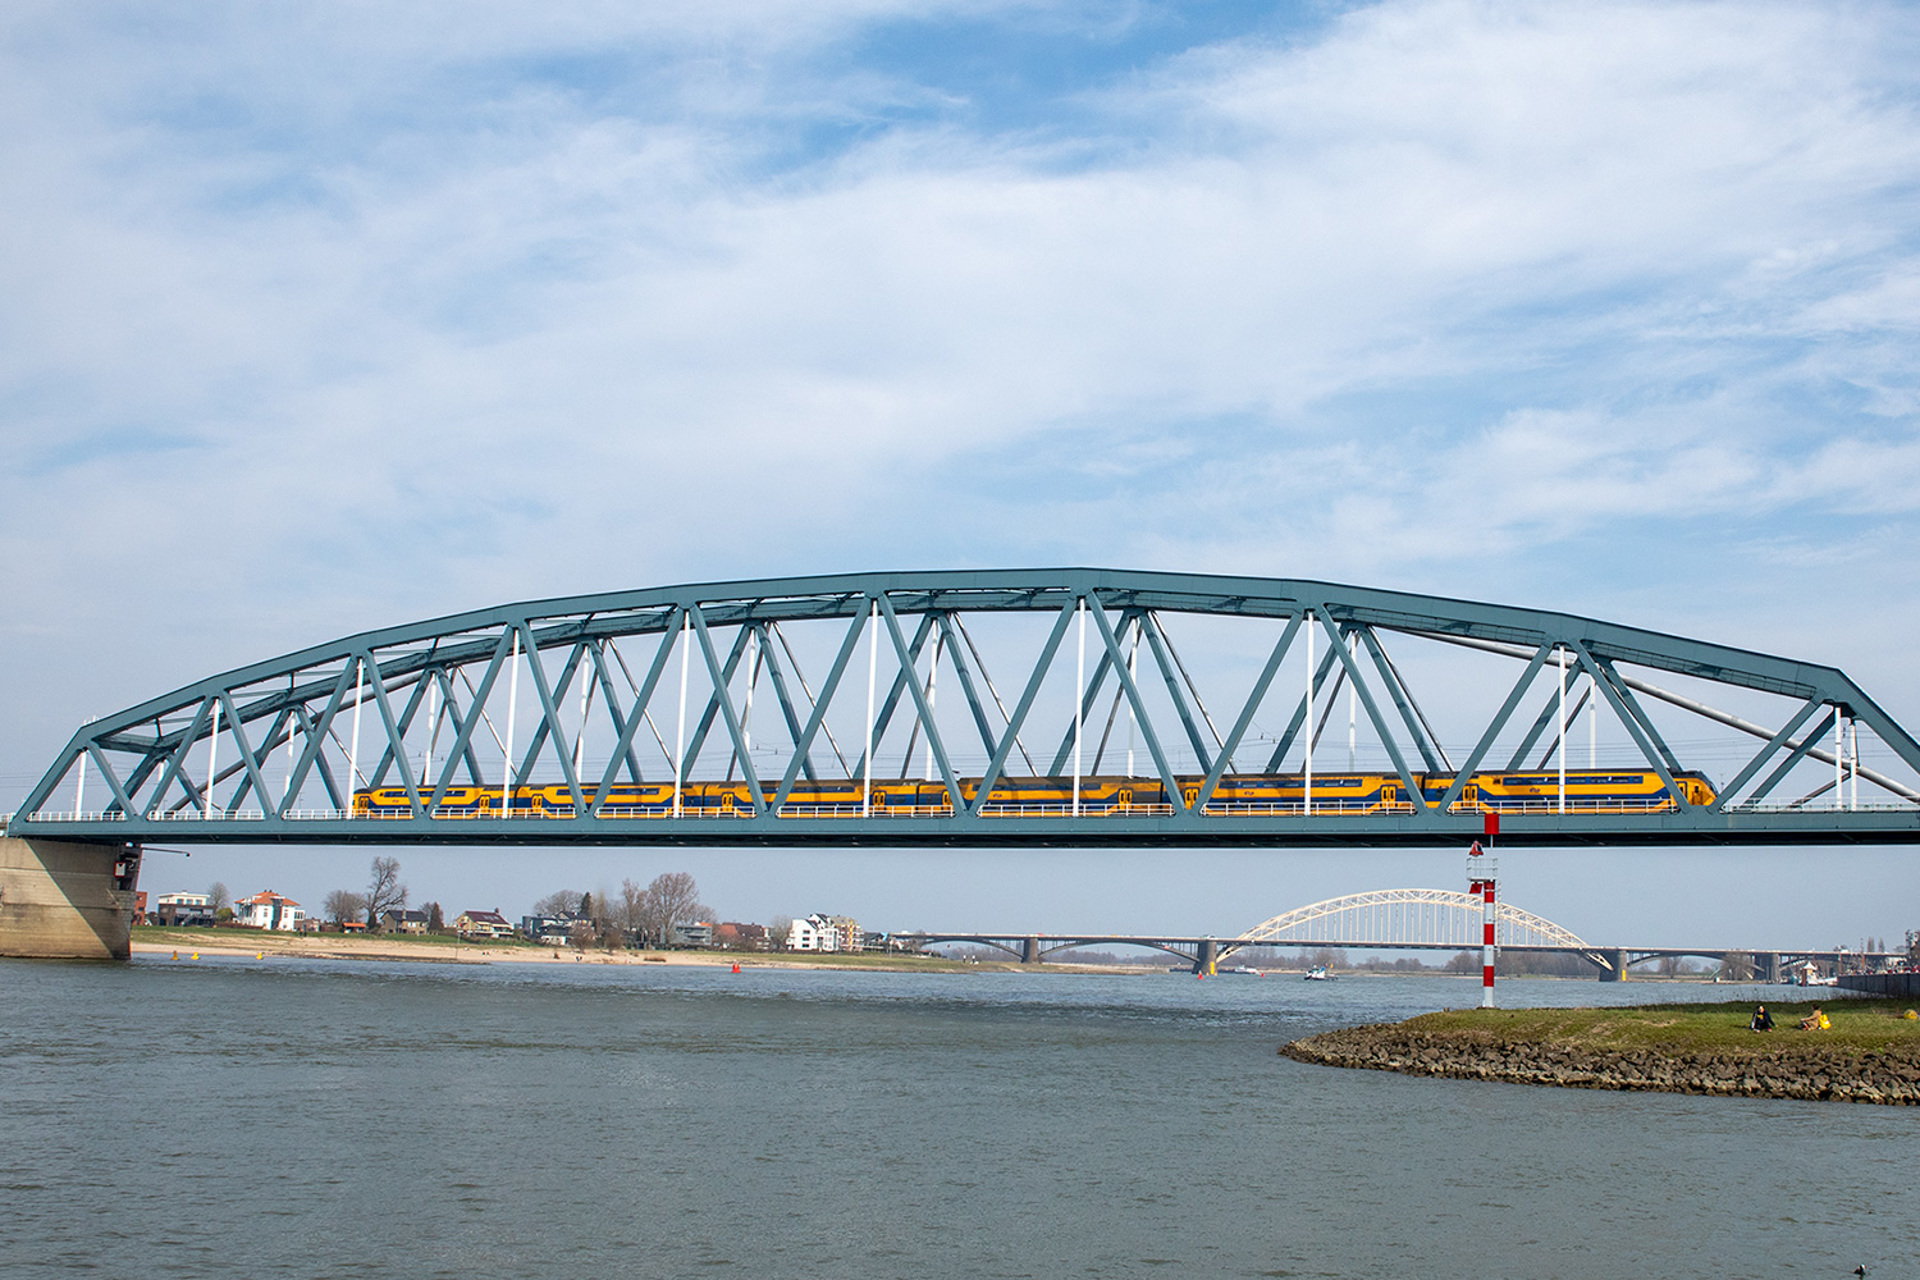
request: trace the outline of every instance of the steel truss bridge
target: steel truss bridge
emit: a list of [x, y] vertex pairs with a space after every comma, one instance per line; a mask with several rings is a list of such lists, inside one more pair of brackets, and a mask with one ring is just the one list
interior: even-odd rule
[[[1121, 945], [1161, 951], [1192, 964], [1196, 972], [1205, 972], [1237, 953], [1255, 948], [1473, 951], [1479, 953], [1485, 909], [1479, 895], [1424, 887], [1360, 892], [1300, 907], [1229, 938], [1107, 934], [913, 933], [894, 935], [893, 942], [920, 947], [967, 942], [994, 948], [1031, 965], [1085, 947]], [[1880, 953], [1601, 946], [1587, 942], [1564, 927], [1507, 902], [1497, 903], [1496, 944], [1500, 951], [1576, 955], [1594, 966], [1602, 980], [1622, 980], [1635, 964], [1662, 957], [1690, 957], [1750, 963], [1761, 980], [1779, 980], [1788, 966], [1809, 960], [1830, 974], [1844, 957], [1878, 963], [1903, 953]]]
[[[1839, 669], [1567, 614], [1312, 581], [1086, 569], [861, 574], [688, 585], [521, 603], [363, 633], [197, 681], [78, 728], [10, 819], [11, 835], [112, 842], [622, 845], [1455, 846], [1481, 831], [1483, 809], [1500, 809], [1506, 845], [1912, 842], [1920, 839], [1920, 745]], [[1644, 770], [1676, 798], [1655, 805], [1570, 799], [1562, 770]], [[1306, 779], [1300, 799], [1255, 804], [1219, 799], [1223, 781], [1277, 772]], [[1095, 776], [1148, 778], [1161, 802], [1087, 808], [1077, 799]], [[543, 787], [542, 813], [453, 805], [454, 794]], [[1396, 782], [1390, 805], [1342, 801], [1333, 776], [1358, 770]], [[1474, 782], [1488, 770], [1537, 770], [1530, 796], [1489, 799]], [[671, 782], [672, 805], [651, 810], [613, 803], [618, 784]], [[700, 781], [744, 782], [737, 803], [716, 811], [680, 803]], [[1684, 796], [1674, 779], [1699, 760], [1713, 734], [1711, 799]], [[1009, 803], [995, 784], [1037, 776], [1059, 784], [1045, 802]], [[394, 812], [355, 815], [353, 793], [392, 788]], [[898, 778], [931, 782], [901, 804]], [[816, 800], [828, 779], [846, 783], [831, 803]]]

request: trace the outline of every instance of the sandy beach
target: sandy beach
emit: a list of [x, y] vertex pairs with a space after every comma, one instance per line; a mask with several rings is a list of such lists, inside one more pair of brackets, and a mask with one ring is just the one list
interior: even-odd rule
[[[1014, 961], [964, 962], [951, 959], [905, 955], [724, 952], [716, 951], [580, 950], [515, 943], [457, 942], [448, 938], [413, 938], [397, 935], [290, 934], [217, 929], [166, 929], [143, 927], [133, 929], [132, 950], [135, 955], [186, 958], [202, 956], [371, 960], [458, 964], [534, 964], [668, 965], [730, 968], [821, 969], [920, 972], [1034, 971]], [[1066, 964], [1044, 965], [1047, 972], [1145, 973], [1162, 971], [1156, 966], [1097, 966]]]

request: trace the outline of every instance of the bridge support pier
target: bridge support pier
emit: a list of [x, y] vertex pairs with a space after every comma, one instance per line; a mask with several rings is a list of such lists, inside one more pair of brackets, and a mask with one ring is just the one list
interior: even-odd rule
[[1022, 941], [1020, 960], [1022, 964], [1038, 965], [1044, 963], [1039, 940], [1037, 936], [1029, 936]]
[[1780, 982], [1782, 977], [1782, 959], [1780, 953], [1755, 953], [1753, 957], [1756, 980], [1761, 983], [1776, 984]]
[[130, 954], [130, 928], [140, 861], [140, 846], [0, 837], [0, 956], [75, 959], [127, 959]]
[[1604, 952], [1611, 968], [1602, 969], [1598, 979], [1603, 982], [1617, 982], [1627, 980], [1627, 971], [1628, 955], [1625, 949], [1617, 948]]
[[1200, 940], [1195, 972], [1210, 976], [1216, 973], [1218, 954], [1218, 943], [1213, 937]]

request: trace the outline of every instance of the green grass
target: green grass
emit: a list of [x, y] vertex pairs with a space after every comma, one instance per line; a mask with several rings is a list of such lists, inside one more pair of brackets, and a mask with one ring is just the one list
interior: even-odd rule
[[[1910, 1052], [1920, 1048], [1920, 1021], [1902, 1018], [1908, 1003], [1846, 999], [1768, 1005], [1777, 1029], [1760, 1035], [1747, 1029], [1755, 1005], [1748, 1003], [1653, 1005], [1612, 1008], [1497, 1010], [1472, 1009], [1421, 1015], [1402, 1024], [1409, 1030], [1486, 1044], [1524, 1042], [1619, 1052], [1652, 1049], [1667, 1053], [1727, 1052], [1753, 1054], [1821, 1047], [1859, 1051], [1902, 1048]], [[1795, 1028], [1817, 1003], [1830, 1016], [1830, 1030], [1802, 1032]]]

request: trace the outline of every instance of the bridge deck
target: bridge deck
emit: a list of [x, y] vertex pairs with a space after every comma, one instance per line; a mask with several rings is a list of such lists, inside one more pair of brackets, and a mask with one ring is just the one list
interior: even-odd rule
[[[204, 844], [324, 844], [604, 846], [873, 847], [1186, 847], [1367, 848], [1460, 846], [1482, 835], [1483, 817], [1478, 812], [1422, 815], [1271, 816], [893, 817], [469, 818], [214, 817], [190, 813], [123, 821], [114, 817], [13, 819], [6, 831], [15, 836], [104, 841], [141, 840]], [[1902, 844], [1920, 843], [1920, 809], [1904, 806], [1871, 810], [1723, 811], [1630, 815], [1502, 815], [1502, 847]]]

